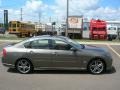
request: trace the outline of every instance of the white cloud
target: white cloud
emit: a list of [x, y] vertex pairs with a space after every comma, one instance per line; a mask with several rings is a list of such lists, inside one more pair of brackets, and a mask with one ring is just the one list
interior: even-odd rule
[[[23, 15], [22, 14], [23, 18], [23, 21], [34, 21], [32, 22], [40, 21], [38, 19], [39, 17], [38, 16], [39, 12], [44, 12], [45, 14], [44, 10], [45, 12], [48, 7], [46, 4], [44, 4], [42, 0], [26, 0], [26, 3], [18, 9], [12, 8], [8, 8], [9, 14], [9, 20], [20, 20], [21, 15], [20, 17], [21, 11], [20, 11], [22, 7], [22, 11]], [[45, 17], [46, 16], [42, 17], [45, 18]]]
[[[27, 0], [25, 4], [22, 8], [23, 8], [23, 16], [25, 17], [24, 20], [27, 21], [31, 20], [36, 21], [38, 21], [38, 16], [39, 12], [44, 12], [48, 7], [46, 4], [44, 4], [42, 0]], [[43, 13], [41, 13], [41, 14], [42, 14]]]
[[42, 0], [27, 0], [24, 6], [23, 7], [24, 11], [28, 12], [32, 11], [31, 12], [41, 11], [39, 10], [45, 10], [48, 6], [45, 4], [44, 4]]
[[106, 20], [120, 20], [120, 16], [119, 18], [120, 14], [119, 11], [120, 13], [120, 9], [118, 8], [116, 9], [108, 7], [102, 8], [104, 7], [101, 7], [95, 10], [91, 10], [84, 14], [86, 18], [87, 16], [89, 19], [94, 18], [98, 18]]
[[[82, 15], [87, 11], [93, 9], [97, 9], [98, 8], [98, 4], [99, 0], [69, 0], [69, 14], [72, 15]], [[65, 17], [66, 15], [66, 0], [55, 0], [56, 4], [57, 5], [52, 6], [51, 8], [54, 12], [56, 16], [61, 17]]]
[[[119, 15], [120, 17], [119, 11], [120, 13], [120, 8], [116, 8], [106, 7], [108, 6], [104, 7], [100, 6], [99, 4], [100, 0], [69, 0], [70, 3], [69, 8], [69, 15], [82, 15], [86, 18], [92, 19], [90, 18], [98, 18], [108, 20], [117, 20], [119, 19], [120, 21], [120, 19]], [[54, 14], [55, 17], [59, 17], [59, 21], [60, 19], [61, 21], [62, 17], [66, 17], [66, 0], [55, 0], [56, 4], [50, 8], [53, 10]]]
[[[57, 21], [57, 18], [60, 23], [64, 19], [65, 21], [66, 15], [66, 0], [55, 0], [55, 4], [53, 5], [49, 5], [45, 3], [43, 3], [43, 0], [26, 0], [26, 3], [18, 9], [16, 9], [16, 10], [12, 8], [10, 9], [9, 7], [8, 11], [9, 9], [9, 20], [20, 20], [20, 8], [23, 8], [23, 20], [26, 21], [38, 21], [38, 13], [41, 12], [42, 12], [42, 18], [41, 16], [43, 22], [48, 22], [50, 16], [51, 16], [53, 20], [51, 21]], [[120, 8], [116, 8], [106, 7], [108, 6], [104, 7], [103, 7], [99, 5], [100, 0], [68, 0], [70, 1], [69, 10], [69, 14], [72, 15], [82, 15], [86, 18], [90, 18], [88, 19], [94, 18], [98, 18], [108, 20], [120, 20]]]

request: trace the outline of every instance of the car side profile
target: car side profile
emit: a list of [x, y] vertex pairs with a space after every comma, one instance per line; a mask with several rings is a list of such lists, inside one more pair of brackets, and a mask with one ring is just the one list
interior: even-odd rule
[[86, 45], [82, 45], [66, 37], [60, 36], [54, 36], [45, 35], [41, 36], [33, 37], [31, 38], [26, 40], [11, 46], [5, 47], [3, 50], [2, 62], [4, 66], [6, 66], [10, 68], [16, 68], [20, 73], [25, 74], [29, 73], [34, 70], [45, 69], [56, 70], [60, 69], [69, 70], [88, 70], [90, 73], [95, 74], [100, 74], [107, 70], [111, 70], [112, 64], [112, 58], [110, 54], [107, 49], [94, 46]]

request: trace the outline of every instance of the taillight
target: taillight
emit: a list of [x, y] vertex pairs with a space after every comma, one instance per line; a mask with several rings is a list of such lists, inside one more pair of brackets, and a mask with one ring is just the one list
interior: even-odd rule
[[2, 57], [6, 57], [7, 51], [6, 53], [6, 49], [3, 49], [2, 55], [4, 56]]

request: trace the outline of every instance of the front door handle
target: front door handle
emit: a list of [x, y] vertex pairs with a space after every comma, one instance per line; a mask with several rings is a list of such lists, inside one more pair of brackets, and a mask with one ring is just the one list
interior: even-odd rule
[[57, 55], [57, 52], [53, 52], [53, 55]]

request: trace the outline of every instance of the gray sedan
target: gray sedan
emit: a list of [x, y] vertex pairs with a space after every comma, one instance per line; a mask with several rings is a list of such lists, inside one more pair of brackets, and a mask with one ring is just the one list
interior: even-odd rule
[[10, 68], [16, 68], [20, 73], [25, 74], [32, 72], [34, 70], [42, 69], [57, 70], [74, 70], [72, 69], [79, 70], [88, 70], [90, 73], [95, 74], [100, 74], [107, 70], [111, 70], [112, 64], [112, 58], [110, 54], [107, 49], [103, 48], [95, 47], [97, 46], [82, 45], [66, 37], [60, 36], [53, 36], [46, 35], [42, 36], [34, 37], [16, 44], [11, 46], [5, 47], [3, 50], [2, 62], [4, 66], [6, 66]]

